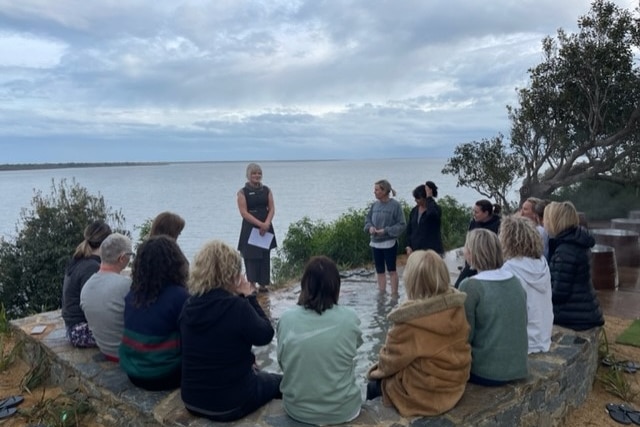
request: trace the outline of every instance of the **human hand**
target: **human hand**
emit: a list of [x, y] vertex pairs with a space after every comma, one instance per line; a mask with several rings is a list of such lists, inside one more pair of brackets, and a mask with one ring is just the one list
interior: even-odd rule
[[373, 226], [372, 225], [369, 229], [369, 234], [374, 235], [372, 234], [376, 234], [377, 231], [375, 227]]
[[239, 295], [247, 296], [251, 294], [256, 291], [254, 284], [248, 281], [244, 275], [239, 275], [237, 280], [236, 293]]

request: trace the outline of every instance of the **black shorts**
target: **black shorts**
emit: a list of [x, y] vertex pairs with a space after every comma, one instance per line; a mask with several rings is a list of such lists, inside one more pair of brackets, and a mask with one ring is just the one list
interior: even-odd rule
[[385, 264], [386, 266], [386, 271], [391, 272], [396, 272], [396, 262], [398, 246], [398, 243], [396, 242], [393, 247], [385, 249], [372, 248], [373, 257], [376, 271], [379, 275], [385, 273]]

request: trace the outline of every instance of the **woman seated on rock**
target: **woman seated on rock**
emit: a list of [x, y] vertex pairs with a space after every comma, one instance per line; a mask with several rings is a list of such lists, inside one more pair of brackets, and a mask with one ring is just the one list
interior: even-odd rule
[[125, 298], [123, 339], [119, 351], [120, 365], [134, 385], [149, 390], [170, 390], [180, 386], [181, 370], [181, 346], [178, 319], [185, 301], [188, 297], [186, 282], [188, 275], [188, 262], [173, 238], [163, 235], [159, 235], [146, 240], [139, 246], [132, 268], [132, 282], [131, 289]]
[[497, 234], [485, 229], [474, 229], [467, 234], [464, 250], [465, 259], [472, 268], [478, 271], [477, 275], [464, 279], [460, 285], [460, 290], [466, 293], [465, 310], [470, 327], [469, 341], [472, 349], [472, 361], [470, 381], [477, 384], [488, 386], [502, 385], [510, 381], [525, 378], [528, 374], [527, 360], [528, 352], [527, 317], [526, 294], [519, 280], [510, 272], [500, 269], [503, 265], [503, 255]]
[[101, 261], [100, 254], [100, 245], [112, 232], [110, 227], [102, 221], [94, 221], [84, 229], [84, 239], [77, 247], [71, 259], [65, 269], [63, 282], [62, 305], [62, 317], [65, 323], [67, 339], [75, 347], [83, 348], [96, 347], [96, 343], [80, 304], [80, 296], [83, 286], [90, 277], [99, 270]]
[[463, 395], [469, 376], [471, 361], [471, 350], [468, 342], [469, 326], [466, 320], [464, 308], [465, 294], [450, 286], [450, 276], [446, 265], [440, 255], [431, 250], [418, 250], [410, 254], [403, 275], [408, 300], [390, 313], [388, 317], [394, 324], [389, 331], [384, 345], [380, 351], [378, 363], [371, 367], [368, 374], [367, 400], [382, 395], [385, 404], [392, 404], [402, 416], [433, 416], [441, 414], [453, 408]]
[[551, 295], [551, 279], [549, 267], [543, 253], [543, 240], [532, 221], [525, 217], [509, 216], [502, 220], [499, 236], [503, 251], [505, 262], [502, 269], [516, 275], [527, 295], [526, 301], [528, 322], [527, 326], [528, 338], [528, 353], [545, 352], [550, 348], [553, 323], [553, 309]]
[[549, 262], [551, 277], [553, 311], [555, 324], [575, 330], [580, 331], [603, 325], [604, 321], [603, 314], [592, 283], [591, 272], [590, 250], [595, 244], [595, 239], [586, 228], [580, 225], [580, 219], [574, 205], [570, 202], [551, 202], [545, 209], [544, 226], [550, 236], [549, 247]]
[[338, 304], [341, 280], [335, 262], [324, 256], [311, 257], [306, 265], [301, 281], [301, 291], [298, 301], [298, 306], [285, 312], [278, 323], [277, 330], [278, 349], [276, 354], [284, 375], [281, 386], [284, 410], [295, 420], [309, 424], [321, 425], [345, 423], [359, 416], [362, 400], [360, 389], [356, 382], [354, 358], [362, 342], [359, 317], [352, 309]]
[[279, 390], [282, 375], [257, 371], [252, 346], [264, 346], [270, 343], [274, 335], [274, 330], [269, 319], [256, 300], [256, 288], [242, 275], [242, 260], [240, 253], [220, 241], [210, 241], [198, 252], [192, 265], [188, 284], [191, 296], [185, 305], [180, 321], [183, 374], [181, 388], [181, 396], [187, 410], [195, 415], [222, 422], [232, 421], [245, 417], [273, 399], [282, 397]]

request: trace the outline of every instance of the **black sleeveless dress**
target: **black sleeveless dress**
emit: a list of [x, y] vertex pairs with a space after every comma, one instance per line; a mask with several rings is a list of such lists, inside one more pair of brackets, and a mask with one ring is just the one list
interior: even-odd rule
[[[246, 184], [242, 190], [244, 194], [248, 212], [253, 216], [263, 222], [267, 218], [268, 212], [269, 195], [270, 191], [268, 187], [264, 185], [258, 188]], [[244, 259], [256, 259], [269, 258], [269, 251], [277, 246], [275, 235], [272, 241], [269, 250], [248, 244], [248, 241], [251, 231], [255, 226], [243, 218], [239, 240], [238, 249], [241, 253]], [[270, 225], [269, 232], [274, 233], [273, 225]]]

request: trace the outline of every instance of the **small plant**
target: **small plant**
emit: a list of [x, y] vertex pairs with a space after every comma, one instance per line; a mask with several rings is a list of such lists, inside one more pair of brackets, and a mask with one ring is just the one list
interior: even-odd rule
[[618, 397], [627, 402], [631, 402], [639, 393], [633, 391], [632, 385], [625, 374], [623, 369], [617, 368], [615, 365], [608, 368], [602, 374], [598, 374], [597, 378], [603, 386], [606, 391]]
[[52, 398], [45, 398], [45, 390], [44, 388], [39, 402], [31, 408], [20, 411], [21, 415], [25, 418], [28, 423], [53, 427], [69, 427], [86, 425], [86, 419], [83, 423], [83, 419], [93, 410], [87, 401], [86, 397], [72, 394], [62, 394]]
[[6, 335], [10, 336], [11, 334], [11, 325], [7, 317], [7, 315], [4, 304], [0, 302], [0, 334], [2, 335]]
[[606, 331], [602, 329], [599, 341], [598, 352], [598, 359], [603, 365], [606, 361], [607, 368], [600, 368], [596, 378], [606, 391], [628, 402], [632, 401], [639, 393], [633, 391], [633, 387], [625, 374], [624, 366], [626, 362], [622, 362], [617, 360], [616, 356], [612, 354]]
[[39, 350], [35, 356], [32, 368], [23, 378], [20, 385], [21, 389], [29, 393], [34, 389], [45, 382], [49, 374], [49, 361], [44, 352], [45, 351]]

